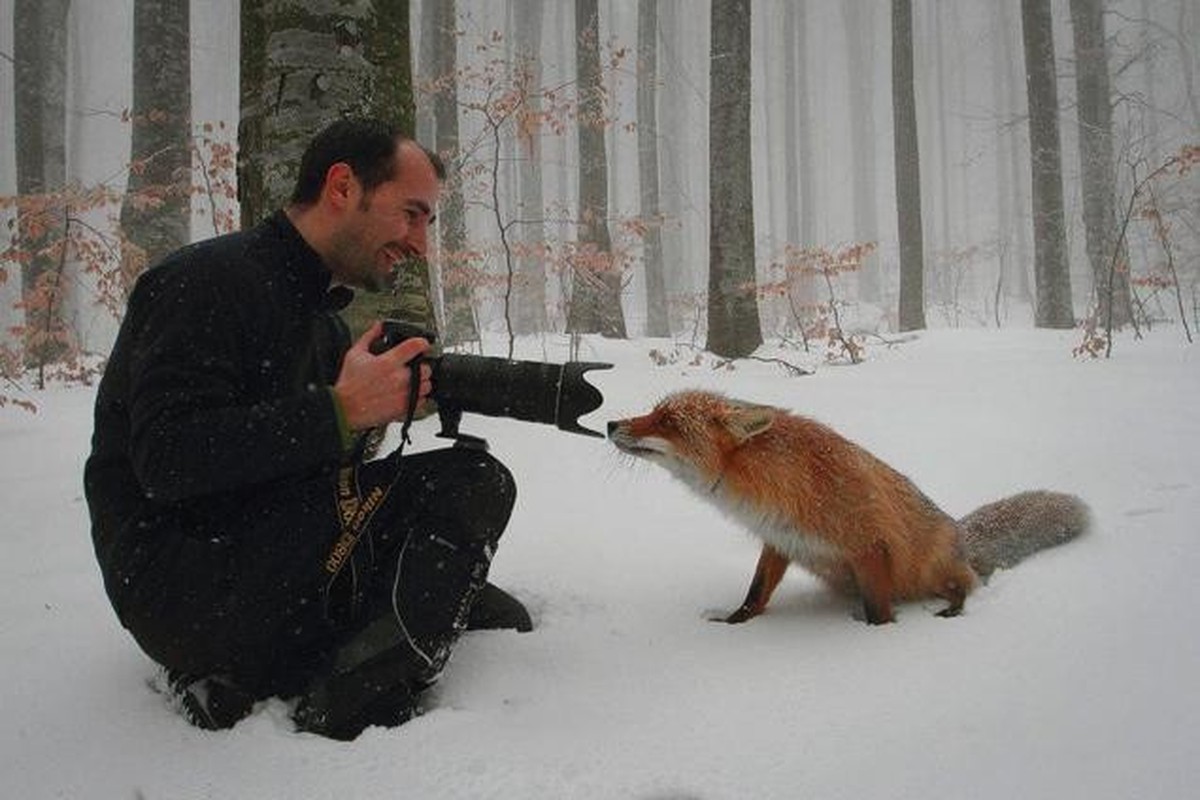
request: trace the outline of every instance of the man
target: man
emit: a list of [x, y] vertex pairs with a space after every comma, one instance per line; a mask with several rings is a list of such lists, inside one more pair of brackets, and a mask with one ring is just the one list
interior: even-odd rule
[[164, 667], [191, 721], [206, 728], [229, 727], [248, 712], [255, 699], [297, 696], [297, 727], [339, 739], [353, 739], [366, 725], [397, 725], [413, 715], [418, 693], [438, 678], [459, 633], [468, 625], [530, 629], [529, 617], [519, 602], [485, 582], [488, 566], [515, 499], [514, 481], [505, 467], [483, 451], [456, 448], [363, 462], [358, 440], [371, 427], [408, 418], [412, 391], [421, 400], [431, 392], [429, 367], [414, 364], [430, 345], [416, 338], [376, 355], [369, 347], [381, 334], [378, 323], [354, 344], [336, 312], [354, 285], [374, 292], [388, 285], [396, 262], [423, 255], [445, 172], [436, 156], [376, 120], [343, 120], [318, 133], [304, 153], [291, 204], [253, 229], [185, 247], [142, 276], [135, 289], [98, 392], [92, 450], [84, 471], [96, 553], [114, 610], [145, 652]]

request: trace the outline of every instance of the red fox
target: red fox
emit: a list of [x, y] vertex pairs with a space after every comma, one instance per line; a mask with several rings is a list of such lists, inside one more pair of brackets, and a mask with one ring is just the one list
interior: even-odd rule
[[752, 404], [703, 391], [685, 391], [666, 397], [647, 415], [608, 422], [608, 437], [621, 451], [659, 463], [707, 499], [711, 500], [764, 541], [746, 601], [723, 621], [739, 624], [762, 613], [791, 561], [799, 564], [841, 592], [862, 596], [867, 621], [874, 625], [894, 620], [893, 603], [937, 597], [949, 602], [939, 616], [961, 614], [966, 596], [997, 567], [1008, 567], [1034, 552], [1074, 539], [1090, 526], [1090, 511], [1083, 501], [1071, 495], [1045, 491], [1024, 492], [985, 506], [956, 522], [931, 501], [910, 480], [862, 448], [819, 422], [774, 407]]

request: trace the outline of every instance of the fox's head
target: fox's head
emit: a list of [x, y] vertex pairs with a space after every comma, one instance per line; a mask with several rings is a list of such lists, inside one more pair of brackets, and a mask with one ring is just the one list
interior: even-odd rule
[[623, 452], [657, 462], [684, 478], [699, 477], [709, 479], [719, 477], [726, 456], [750, 439], [772, 427], [779, 410], [772, 407], [752, 404], [705, 391], [684, 391], [667, 396], [650, 412], [642, 416], [610, 421], [607, 426], [609, 440]]

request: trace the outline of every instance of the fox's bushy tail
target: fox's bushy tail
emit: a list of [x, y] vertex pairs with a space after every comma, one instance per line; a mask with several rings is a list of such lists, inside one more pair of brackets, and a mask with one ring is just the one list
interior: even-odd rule
[[1042, 490], [1035, 490], [1017, 494], [980, 507], [958, 521], [962, 534], [968, 561], [980, 578], [986, 580], [994, 570], [1010, 567], [1039, 551], [1065, 543], [1083, 534], [1092, 525], [1090, 508], [1079, 498], [1069, 494]]

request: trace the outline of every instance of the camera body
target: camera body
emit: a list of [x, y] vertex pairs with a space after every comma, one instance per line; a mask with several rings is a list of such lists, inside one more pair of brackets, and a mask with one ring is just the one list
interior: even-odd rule
[[[440, 436], [461, 441], [482, 441], [459, 432], [462, 414], [466, 412], [554, 425], [565, 431], [600, 438], [605, 435], [579, 425], [578, 418], [598, 408], [604, 400], [600, 391], [584, 380], [583, 375], [590, 370], [611, 368], [612, 364], [600, 362], [568, 362], [560, 364], [451, 353], [414, 360], [414, 366], [422, 361], [430, 365], [432, 377], [432, 398], [436, 403], [442, 427]], [[393, 319], [384, 319], [382, 336], [371, 345], [372, 352], [381, 353], [410, 338], [424, 338], [432, 344], [436, 341], [436, 335], [416, 325]]]

